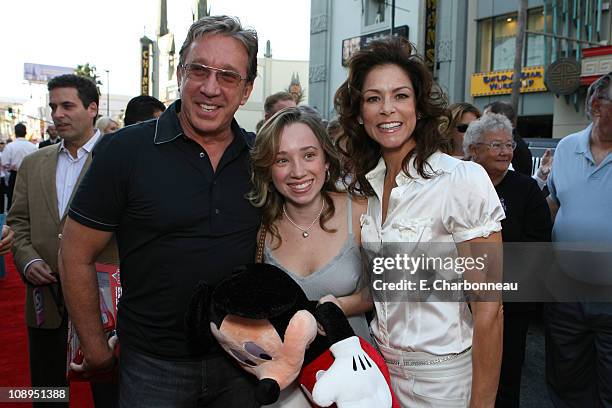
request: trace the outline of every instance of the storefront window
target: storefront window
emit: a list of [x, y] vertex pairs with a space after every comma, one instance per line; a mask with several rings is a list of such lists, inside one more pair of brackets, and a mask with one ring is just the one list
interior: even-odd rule
[[493, 52], [493, 62], [492, 71], [512, 69], [514, 64], [514, 57], [516, 45], [516, 36], [517, 28], [516, 15], [506, 16], [496, 17], [494, 21]]
[[[484, 72], [513, 69], [516, 44], [517, 22], [517, 14], [511, 14], [478, 21], [478, 39], [477, 68], [479, 72]], [[526, 34], [523, 66], [534, 66], [545, 65], [545, 41], [551, 42], [545, 36], [536, 34]], [[527, 25], [527, 30], [535, 32], [544, 32], [544, 17], [542, 8], [528, 10]], [[550, 28], [551, 19], [548, 15]]]
[[371, 25], [377, 24], [381, 23], [385, 21], [385, 0], [366, 0], [366, 26]]
[[480, 72], [484, 72], [489, 71], [491, 66], [492, 42], [492, 22], [491, 18], [486, 20], [483, 20], [478, 23], [478, 40], [477, 44], [479, 44], [478, 51], [478, 55], [477, 70]]
[[[548, 41], [544, 35], [531, 34], [527, 34], [527, 45], [525, 66], [530, 66], [545, 65], [545, 41]], [[544, 32], [544, 17], [542, 8], [530, 10], [529, 9], [527, 25], [529, 31], [540, 32]], [[548, 15], [548, 26], [550, 27], [552, 23], [552, 19]]]

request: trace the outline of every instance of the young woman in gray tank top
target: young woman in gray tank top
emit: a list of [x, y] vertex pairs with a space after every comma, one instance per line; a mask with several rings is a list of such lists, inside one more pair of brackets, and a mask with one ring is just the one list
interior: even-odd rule
[[[367, 201], [352, 198], [345, 193], [338, 192], [335, 182], [340, 176], [340, 164], [337, 153], [318, 115], [296, 108], [288, 108], [281, 111], [265, 123], [257, 136], [252, 154], [254, 189], [249, 197], [253, 204], [263, 208], [262, 226], [267, 229], [264, 262], [276, 265], [296, 281], [311, 300], [318, 300], [328, 295], [340, 298], [360, 291], [361, 261], [359, 246], [360, 238], [360, 216], [367, 211]], [[357, 335], [371, 342], [368, 325], [364, 314], [366, 307], [361, 303], [356, 303], [359, 307], [340, 305]], [[285, 407], [311, 407], [295, 385], [282, 392], [279, 402], [272, 406]]]

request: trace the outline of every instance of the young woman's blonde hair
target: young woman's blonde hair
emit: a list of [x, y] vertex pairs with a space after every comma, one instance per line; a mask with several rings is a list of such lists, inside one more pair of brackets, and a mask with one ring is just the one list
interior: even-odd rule
[[321, 191], [325, 204], [325, 208], [319, 220], [319, 224], [324, 231], [336, 232], [325, 227], [325, 223], [334, 216], [335, 206], [329, 192], [338, 192], [336, 182], [340, 176], [340, 161], [336, 150], [326, 132], [325, 127], [321, 119], [317, 114], [298, 107], [286, 108], [278, 112], [265, 123], [257, 135], [251, 154], [253, 190], [246, 196], [254, 206], [263, 208], [262, 225], [270, 231], [273, 237], [279, 241], [278, 246], [283, 243], [274, 222], [282, 217], [282, 211], [285, 199], [274, 187], [271, 174], [279, 147], [281, 133], [289, 125], [296, 123], [302, 123], [309, 127], [321, 145], [328, 168], [324, 184]]

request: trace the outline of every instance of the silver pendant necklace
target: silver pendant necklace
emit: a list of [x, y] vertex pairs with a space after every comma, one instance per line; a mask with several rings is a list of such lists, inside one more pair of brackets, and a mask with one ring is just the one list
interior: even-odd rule
[[301, 231], [302, 231], [302, 234], [303, 238], [307, 238], [309, 236], [309, 232], [320, 217], [325, 207], [325, 202], [323, 199], [323, 204], [317, 216], [307, 228], [304, 228], [299, 225], [290, 218], [286, 211], [285, 204], [283, 204], [283, 213], [284, 215], [291, 224]]

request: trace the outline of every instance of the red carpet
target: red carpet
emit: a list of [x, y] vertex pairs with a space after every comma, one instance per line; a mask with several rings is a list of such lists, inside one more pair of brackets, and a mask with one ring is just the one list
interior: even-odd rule
[[[26, 387], [30, 385], [27, 334], [25, 325], [24, 314], [25, 288], [13, 263], [12, 255], [5, 256], [6, 264], [6, 276], [0, 279], [0, 338], [0, 387]], [[72, 383], [70, 391], [70, 407], [81, 408], [93, 407], [90, 389], [88, 383]], [[0, 407], [31, 408], [31, 403], [0, 403]]]

